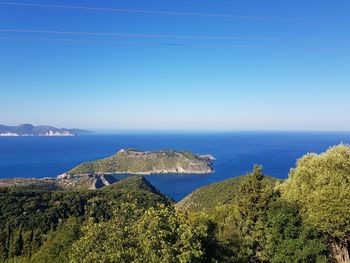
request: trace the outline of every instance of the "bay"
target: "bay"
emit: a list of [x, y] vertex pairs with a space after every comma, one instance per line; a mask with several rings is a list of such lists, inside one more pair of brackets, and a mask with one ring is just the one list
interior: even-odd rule
[[[178, 201], [199, 187], [244, 174], [250, 171], [254, 164], [262, 164], [265, 174], [279, 178], [287, 178], [289, 171], [295, 164], [297, 159], [309, 152], [320, 153], [332, 146], [341, 143], [350, 143], [350, 133], [332, 132], [232, 132], [230, 133], [218, 133], [158, 134], [129, 134], [99, 135], [72, 137], [0, 137], [0, 178], [13, 178], [24, 177], [33, 178], [54, 177], [67, 171], [80, 163], [106, 157], [114, 154], [122, 148], [133, 148], [143, 150], [158, 150], [163, 149], [186, 150], [202, 154], [212, 154], [216, 159], [213, 165], [215, 170], [214, 174], [198, 175], [171, 174], [163, 175], [150, 175], [146, 177], [149, 181], [167, 195]], [[119, 179], [126, 175], [118, 175]]]

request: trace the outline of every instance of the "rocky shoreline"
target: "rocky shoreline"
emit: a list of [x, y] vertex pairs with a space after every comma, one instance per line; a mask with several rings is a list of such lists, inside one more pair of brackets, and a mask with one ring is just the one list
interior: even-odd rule
[[121, 149], [118, 153], [110, 157], [90, 162], [83, 163], [59, 176], [63, 179], [78, 175], [97, 175], [128, 174], [142, 175], [159, 174], [207, 174], [213, 172], [212, 163], [215, 159], [212, 155], [208, 154], [204, 155], [196, 154], [190, 152], [169, 150], [153, 151], [141, 151], [133, 149]]

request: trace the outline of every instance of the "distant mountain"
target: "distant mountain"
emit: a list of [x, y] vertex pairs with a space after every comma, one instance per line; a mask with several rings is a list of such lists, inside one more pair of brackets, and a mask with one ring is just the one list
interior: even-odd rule
[[31, 124], [24, 124], [17, 126], [9, 126], [1, 125], [0, 123], [0, 136], [76, 136], [89, 134], [93, 133], [85, 130], [75, 129], [58, 128], [51, 126], [34, 126]]

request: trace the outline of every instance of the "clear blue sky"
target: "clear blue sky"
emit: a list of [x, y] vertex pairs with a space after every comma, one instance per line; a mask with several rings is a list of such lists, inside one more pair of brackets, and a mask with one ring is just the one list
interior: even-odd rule
[[[15, 3], [100, 7], [106, 10], [12, 5], [0, 4], [0, 124], [13, 125], [22, 123], [49, 124], [61, 127], [73, 127], [102, 130], [165, 129], [220, 130], [350, 130], [350, 1], [346, 0], [255, 0], [203, 0], [199, 1], [187, 0], [123, 0], [100, 1], [80, 0], [19, 0]], [[142, 34], [148, 37], [123, 37], [100, 35], [57, 34], [57, 31], [128, 34]], [[108, 8], [200, 14], [196, 15], [162, 14], [142, 12], [115, 12]], [[46, 30], [54, 33], [6, 32], [1, 30]], [[218, 38], [179, 38], [179, 36], [209, 36]], [[156, 34], [177, 36], [175, 38], [149, 37]], [[242, 17], [207, 16], [202, 14], [222, 14]], [[237, 37], [241, 39], [219, 39], [221, 37]]]

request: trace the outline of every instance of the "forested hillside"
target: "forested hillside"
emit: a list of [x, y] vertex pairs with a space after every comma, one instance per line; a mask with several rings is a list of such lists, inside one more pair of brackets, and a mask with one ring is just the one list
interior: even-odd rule
[[[63, 262], [59, 255], [66, 256], [74, 240], [78, 239], [81, 234], [80, 227], [88, 220], [95, 222], [110, 220], [113, 216], [114, 210], [123, 204], [132, 202], [136, 205], [145, 209], [159, 204], [170, 205], [172, 201], [160, 193], [142, 177], [130, 177], [115, 183], [112, 187], [105, 188], [102, 190], [57, 191], [26, 190], [14, 188], [0, 188], [0, 261], [4, 261], [9, 258], [21, 258], [21, 260], [33, 258], [32, 262], [49, 262], [52, 260], [58, 260], [55, 262]], [[40, 257], [35, 254], [42, 255], [49, 252], [44, 258], [53, 257], [49, 260], [44, 260], [40, 261]], [[50, 242], [54, 242], [55, 246], [44, 252], [42, 251], [50, 245]], [[72, 240], [67, 244], [65, 239]]]
[[261, 166], [255, 166], [252, 172], [246, 175], [201, 188], [180, 202], [176, 206], [143, 178], [137, 177], [126, 179], [99, 190], [81, 191], [59, 191], [53, 192], [36, 190], [2, 189], [0, 200], [1, 247], [0, 256], [2, 262], [179, 262], [340, 262], [349, 263], [350, 217], [350, 146], [338, 145], [321, 154], [308, 154], [297, 161], [296, 167], [292, 169], [287, 180], [283, 181], [264, 176]]
[[[244, 175], [225, 180], [224, 181], [212, 184], [199, 188], [176, 204], [177, 208], [193, 211], [208, 211], [220, 205], [227, 205], [236, 203], [241, 197], [242, 193], [240, 192], [240, 188], [249, 180], [249, 176]], [[278, 179], [272, 177], [264, 176], [262, 183], [264, 187], [273, 189], [278, 182], [282, 182], [282, 180]]]

